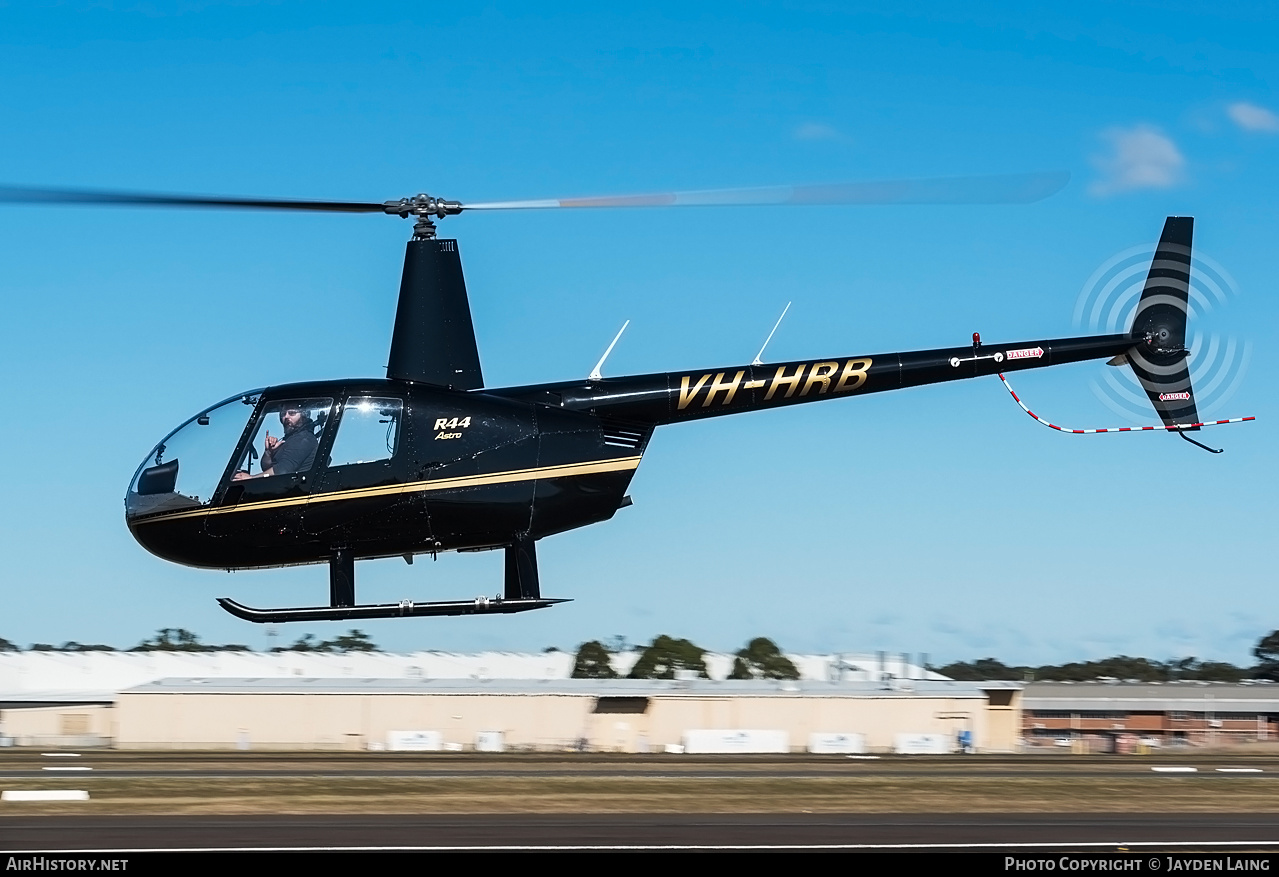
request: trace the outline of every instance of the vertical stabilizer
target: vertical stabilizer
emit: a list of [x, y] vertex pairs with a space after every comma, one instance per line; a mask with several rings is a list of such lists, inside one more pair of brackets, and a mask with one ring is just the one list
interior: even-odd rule
[[1191, 384], [1186, 337], [1191, 261], [1193, 217], [1168, 217], [1159, 243], [1134, 317], [1131, 333], [1138, 342], [1127, 354], [1128, 361], [1165, 425], [1186, 425], [1198, 422], [1198, 414]]

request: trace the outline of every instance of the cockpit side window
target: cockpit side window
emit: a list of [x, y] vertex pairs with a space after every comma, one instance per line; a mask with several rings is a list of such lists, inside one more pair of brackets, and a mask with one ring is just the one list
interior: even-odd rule
[[403, 399], [368, 396], [350, 396], [343, 407], [337, 433], [330, 456], [330, 466], [336, 466], [389, 460], [395, 455], [399, 441], [404, 407]]
[[332, 397], [273, 401], [264, 405], [253, 428], [252, 437], [237, 465], [233, 480], [240, 480], [306, 473], [313, 468], [320, 437], [332, 406]]

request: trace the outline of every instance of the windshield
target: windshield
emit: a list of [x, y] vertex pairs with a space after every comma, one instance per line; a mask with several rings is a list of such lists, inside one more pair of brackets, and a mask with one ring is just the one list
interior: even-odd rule
[[152, 449], [137, 470], [126, 495], [126, 517], [131, 518], [157, 512], [199, 508], [210, 502], [249, 420], [253, 413], [262, 389], [236, 395], [201, 412], [173, 431]]

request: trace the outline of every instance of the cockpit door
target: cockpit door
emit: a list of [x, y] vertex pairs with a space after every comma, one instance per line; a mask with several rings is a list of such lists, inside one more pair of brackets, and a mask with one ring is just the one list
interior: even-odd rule
[[336, 428], [330, 445], [323, 449], [325, 464], [306, 512], [304, 526], [308, 534], [324, 538], [335, 544], [364, 545], [371, 543], [401, 544], [416, 548], [416, 543], [429, 544], [430, 530], [421, 493], [408, 485], [413, 434], [409, 424], [411, 407], [403, 398], [372, 393], [355, 393], [345, 398], [335, 411]]
[[252, 426], [235, 452], [234, 464], [230, 466], [217, 501], [207, 520], [206, 529], [212, 535], [247, 534], [257, 532], [273, 541], [299, 530], [303, 510], [316, 480], [318, 450], [332, 407], [332, 398], [270, 400], [261, 403]]

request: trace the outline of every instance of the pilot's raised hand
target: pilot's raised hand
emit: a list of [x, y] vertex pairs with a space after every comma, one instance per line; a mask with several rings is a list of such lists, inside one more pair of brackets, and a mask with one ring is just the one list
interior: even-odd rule
[[266, 435], [264, 445], [266, 451], [273, 452], [280, 443], [280, 439], [271, 436], [268, 429]]

